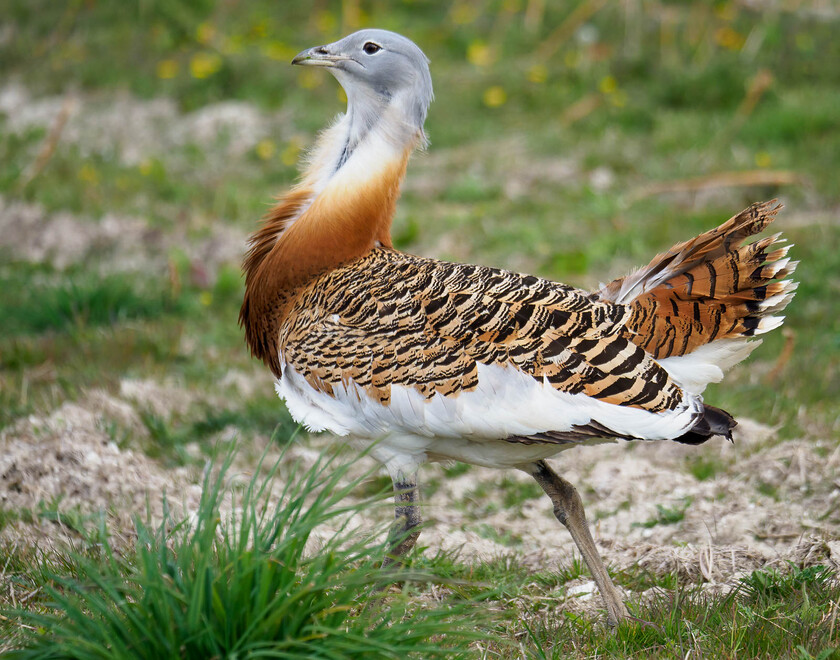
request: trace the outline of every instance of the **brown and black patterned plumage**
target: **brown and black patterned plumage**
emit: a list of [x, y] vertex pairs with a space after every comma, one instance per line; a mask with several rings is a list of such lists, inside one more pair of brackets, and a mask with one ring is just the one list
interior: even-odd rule
[[751, 337], [768, 329], [769, 323], [763, 320], [786, 306], [796, 288], [795, 284], [783, 280], [795, 270], [796, 263], [785, 259], [790, 246], [781, 246], [778, 234], [743, 245], [746, 239], [764, 230], [773, 220], [781, 206], [774, 201], [752, 205], [717, 228], [671, 248], [668, 252], [657, 256], [647, 267], [630, 276], [613, 281], [596, 294], [600, 300], [619, 302], [632, 296], [633, 313], [627, 324], [635, 333], [635, 342], [656, 359], [684, 355], [701, 346], [719, 339], [738, 337]]
[[416, 472], [422, 462], [454, 459], [491, 467], [513, 467], [531, 474], [553, 501], [555, 515], [569, 529], [603, 595], [611, 622], [627, 617], [627, 611], [598, 556], [575, 488], [552, 470], [544, 460], [572, 446], [616, 437], [631, 440], [669, 439], [696, 445], [717, 434], [730, 438], [735, 422], [728, 413], [703, 403], [701, 392], [760, 343], [749, 339], [777, 327], [797, 285], [786, 278], [795, 269], [778, 235], [744, 243], [771, 223], [779, 207], [773, 203], [755, 204], [720, 226], [655, 257], [649, 265], [592, 293], [536, 277], [483, 266], [453, 263], [406, 254], [391, 247], [390, 226], [410, 153], [424, 143], [423, 124], [432, 93], [427, 61], [420, 49], [402, 36], [380, 30], [363, 30], [335, 43], [302, 52], [293, 63], [328, 67], [348, 93], [348, 112], [322, 134], [300, 183], [271, 210], [252, 239], [245, 262], [246, 290], [240, 317], [251, 351], [271, 369], [292, 416], [312, 430], [328, 430], [364, 446], [388, 468], [397, 490], [397, 525], [392, 547], [396, 556], [409, 550], [418, 536], [419, 515]]
[[546, 280], [487, 267], [444, 262], [405, 254], [392, 249], [375, 248], [359, 259], [326, 273], [304, 287], [287, 322], [280, 328], [279, 344], [288, 364], [292, 365], [316, 388], [328, 393], [337, 382], [350, 378], [381, 403], [389, 404], [391, 386], [413, 387], [425, 397], [454, 396], [477, 387], [477, 363], [510, 366], [565, 392], [595, 397], [607, 403], [634, 406], [655, 412], [674, 408], [680, 397], [679, 388], [668, 379], [667, 372], [634, 343], [625, 323], [633, 315], [628, 307], [595, 301], [585, 292]]

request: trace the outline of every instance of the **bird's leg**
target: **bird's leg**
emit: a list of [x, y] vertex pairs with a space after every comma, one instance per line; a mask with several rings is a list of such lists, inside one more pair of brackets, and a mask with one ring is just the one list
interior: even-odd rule
[[399, 566], [401, 557], [405, 556], [414, 546], [420, 534], [419, 526], [421, 522], [416, 470], [408, 475], [400, 469], [392, 474], [395, 493], [395, 522], [390, 531], [389, 536], [390, 551], [383, 563], [383, 567]]
[[520, 467], [525, 471], [532, 475], [552, 501], [556, 518], [567, 528], [581, 553], [606, 604], [609, 624], [615, 625], [629, 616], [628, 611], [609, 575], [598, 552], [588, 527], [582, 502], [574, 486], [554, 472], [543, 460]]

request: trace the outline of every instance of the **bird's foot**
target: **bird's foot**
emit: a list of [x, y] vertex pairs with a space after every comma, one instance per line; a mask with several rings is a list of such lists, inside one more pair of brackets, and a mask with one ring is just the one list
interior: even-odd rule
[[607, 622], [610, 627], [614, 628], [620, 624], [630, 620], [633, 620], [625, 604], [620, 599], [612, 602], [608, 601], [606, 602], [607, 608]]

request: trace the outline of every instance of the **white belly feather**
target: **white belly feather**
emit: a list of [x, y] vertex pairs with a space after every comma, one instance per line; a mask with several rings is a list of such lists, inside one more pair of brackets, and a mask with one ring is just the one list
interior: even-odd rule
[[[513, 368], [479, 364], [478, 369], [478, 387], [451, 397], [436, 395], [427, 400], [413, 388], [392, 385], [390, 406], [371, 399], [355, 382], [334, 389], [334, 397], [316, 390], [288, 364], [283, 367], [283, 376], [275, 387], [294, 419], [312, 431], [329, 431], [340, 436], [350, 436], [366, 445], [378, 440], [372, 454], [385, 463], [411, 456], [417, 463], [429, 460], [457, 460], [490, 467], [508, 467], [549, 457], [573, 445], [511, 443], [504, 440], [513, 436], [527, 436], [548, 431], [567, 431], [594, 420], [618, 433], [651, 440], [676, 438], [691, 427], [702, 407], [700, 397], [686, 395], [677, 410], [654, 414], [641, 409], [605, 403], [586, 395], [564, 393]], [[590, 442], [605, 442], [601, 438]]]

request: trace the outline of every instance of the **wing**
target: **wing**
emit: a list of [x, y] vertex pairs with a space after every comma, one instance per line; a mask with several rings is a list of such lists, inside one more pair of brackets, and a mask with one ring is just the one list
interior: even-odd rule
[[629, 312], [625, 306], [595, 301], [584, 292], [542, 279], [491, 268], [447, 263], [378, 248], [362, 259], [323, 276], [301, 294], [281, 334], [281, 350], [287, 368], [315, 390], [338, 400], [363, 401], [352, 414], [368, 418], [379, 432], [402, 428], [428, 434], [467, 434], [498, 438], [519, 437], [535, 442], [565, 442], [578, 437], [606, 436], [667, 437], [690, 426], [700, 404], [684, 393], [645, 351], [634, 344], [624, 324]]

